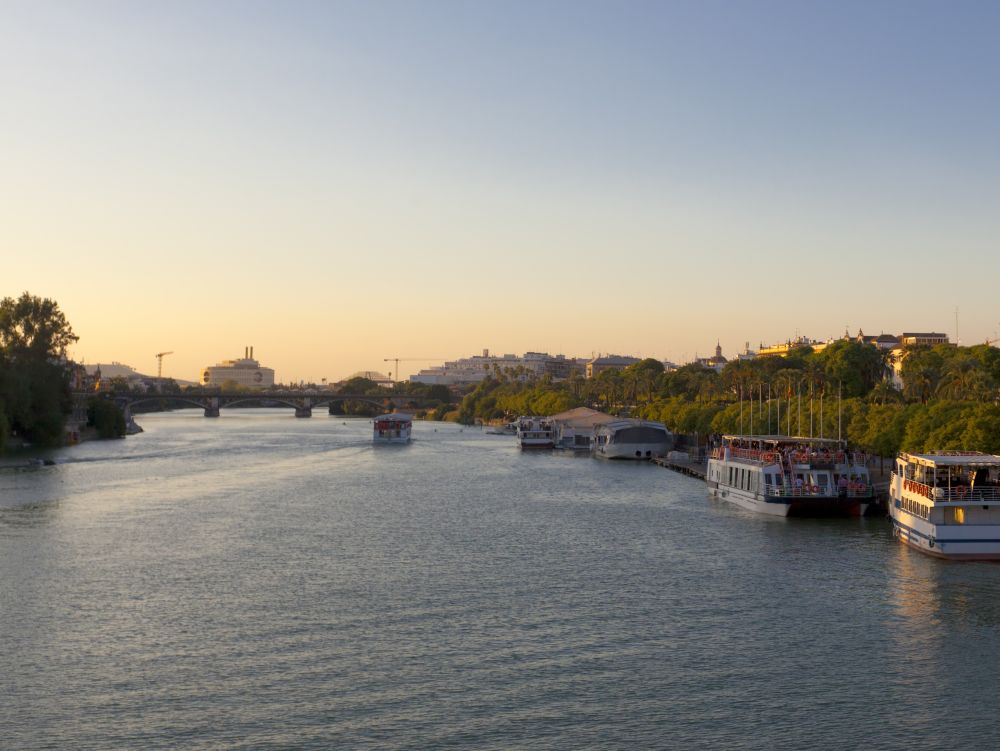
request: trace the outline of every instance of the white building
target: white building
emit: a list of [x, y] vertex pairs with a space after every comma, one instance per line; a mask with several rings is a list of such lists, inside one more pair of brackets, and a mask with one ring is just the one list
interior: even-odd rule
[[560, 355], [553, 356], [546, 353], [528, 352], [521, 356], [506, 354], [499, 356], [490, 354], [488, 349], [484, 349], [482, 355], [446, 362], [442, 365], [424, 369], [417, 374], [409, 377], [411, 382], [449, 385], [476, 384], [491, 376], [499, 375], [525, 380], [537, 378], [548, 375], [556, 380], [568, 378], [573, 369], [580, 367], [577, 360]]
[[629, 356], [611, 355], [607, 355], [594, 358], [586, 363], [586, 378], [590, 379], [596, 377], [601, 372], [607, 370], [621, 371], [630, 366], [639, 362], [639, 358]]
[[216, 365], [206, 367], [202, 372], [200, 381], [201, 385], [220, 387], [227, 381], [234, 382], [237, 386], [262, 389], [272, 388], [275, 382], [273, 369], [261, 366], [259, 362], [253, 358], [253, 347], [247, 347], [244, 358], [224, 361]]

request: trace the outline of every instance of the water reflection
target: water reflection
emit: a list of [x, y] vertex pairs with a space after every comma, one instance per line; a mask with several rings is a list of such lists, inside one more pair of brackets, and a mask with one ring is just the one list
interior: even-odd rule
[[27, 526], [41, 524], [49, 521], [57, 509], [64, 494], [64, 476], [57, 466], [8, 466], [0, 468], [0, 526]]
[[895, 544], [887, 560], [887, 574], [896, 613], [912, 626], [932, 631], [943, 623], [993, 627], [1000, 626], [1000, 586], [997, 582], [997, 574], [1000, 570], [995, 563], [951, 561], [939, 560], [910, 549], [901, 544]]

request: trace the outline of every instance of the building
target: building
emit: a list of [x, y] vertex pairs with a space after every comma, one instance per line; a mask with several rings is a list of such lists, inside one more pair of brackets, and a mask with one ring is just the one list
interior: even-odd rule
[[227, 382], [231, 382], [240, 387], [263, 389], [272, 388], [275, 382], [273, 369], [261, 366], [259, 362], [253, 358], [253, 348], [249, 347], [245, 349], [245, 358], [225, 361], [216, 365], [206, 367], [201, 374], [200, 384], [206, 386], [220, 387]]
[[783, 343], [767, 346], [761, 345], [757, 353], [758, 357], [775, 356], [786, 357], [793, 351], [802, 347], [809, 347], [815, 352], [823, 351], [829, 343], [815, 340], [811, 340], [803, 336], [799, 336], [794, 339], [790, 339]]
[[607, 356], [596, 357], [586, 363], [586, 378], [590, 379], [597, 376], [601, 372], [608, 370], [622, 371], [629, 366], [640, 362], [640, 359], [635, 357], [615, 355], [605, 355]]
[[707, 368], [720, 372], [728, 362], [728, 359], [722, 355], [721, 343], [717, 341], [715, 353], [712, 357], [704, 358], [696, 358], [695, 362]]
[[898, 344], [889, 351], [888, 362], [891, 369], [891, 380], [894, 387], [901, 390], [904, 385], [902, 377], [902, 367], [909, 348], [916, 346], [935, 346], [943, 344], [950, 344], [948, 335], [939, 333], [924, 333], [904, 332], [898, 338]]
[[[901, 374], [903, 361], [909, 347], [946, 345], [950, 344], [947, 334], [932, 332], [905, 332], [897, 336], [883, 333], [877, 336], [866, 335], [860, 329], [854, 338], [846, 330], [841, 340], [852, 340], [864, 344], [871, 344], [887, 354], [887, 362], [891, 370], [891, 383], [900, 390], [903, 385]], [[762, 345], [758, 352], [758, 356], [787, 356], [792, 351], [801, 347], [810, 347], [813, 352], [821, 352], [836, 340], [822, 342], [808, 339], [804, 337], [798, 337], [785, 343], [766, 347]]]
[[[749, 347], [749, 343], [748, 340], [745, 344], [744, 351], [737, 354], [737, 359], [740, 361], [747, 361], [755, 359], [758, 354]], [[718, 348], [718, 353], [721, 357], [721, 348]]]
[[941, 344], [949, 344], [949, 339], [946, 334], [936, 333], [902, 333], [899, 338], [901, 346], [935, 346]]
[[[860, 329], [855, 339], [858, 343], [864, 343], [871, 344], [883, 351], [890, 351], [902, 345], [900, 337], [883, 333], [877, 336], [872, 336], [864, 335]], [[846, 334], [844, 338], [848, 338]]]
[[579, 361], [560, 355], [553, 356], [546, 353], [528, 352], [521, 356], [506, 354], [501, 356], [491, 355], [488, 349], [484, 349], [482, 355], [446, 362], [442, 365], [424, 369], [417, 374], [409, 377], [411, 382], [452, 386], [476, 384], [489, 377], [504, 376], [510, 378], [524, 380], [535, 380], [547, 375], [554, 380], [562, 380], [568, 378], [572, 371], [581, 369]]

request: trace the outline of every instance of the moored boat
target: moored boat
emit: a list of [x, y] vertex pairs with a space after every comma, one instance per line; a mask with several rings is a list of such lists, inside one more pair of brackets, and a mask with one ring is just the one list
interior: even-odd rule
[[941, 451], [924, 453], [900, 453], [897, 457], [889, 488], [889, 512], [894, 528], [894, 533], [901, 542], [929, 555], [944, 559], [1000, 560], [1000, 456], [974, 451]]
[[373, 422], [373, 443], [408, 443], [411, 437], [412, 419], [409, 415], [394, 413], [377, 416]]
[[711, 496], [729, 501], [748, 509], [773, 515], [786, 516], [862, 515], [875, 498], [865, 454], [848, 451], [845, 441], [830, 439], [766, 435], [725, 435], [721, 445], [712, 450], [706, 471], [706, 482]]
[[597, 425], [594, 429], [593, 452], [595, 457], [611, 459], [646, 460], [665, 455], [673, 446], [672, 435], [663, 423], [636, 419], [624, 419]]
[[522, 416], [517, 421], [516, 433], [519, 444], [522, 449], [537, 449], [550, 448], [554, 447], [555, 435], [554, 427], [548, 418], [527, 416]]

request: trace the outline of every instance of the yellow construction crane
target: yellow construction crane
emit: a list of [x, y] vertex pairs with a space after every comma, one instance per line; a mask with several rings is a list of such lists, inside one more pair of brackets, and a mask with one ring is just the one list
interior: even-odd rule
[[162, 352], [155, 355], [158, 361], [158, 374], [157, 376], [158, 380], [162, 380], [162, 369], [163, 359], [165, 356], [173, 354], [172, 350], [167, 352]]
[[395, 362], [395, 376], [391, 379], [398, 382], [399, 368], [399, 363], [406, 361], [440, 361], [445, 358], [425, 357], [421, 358], [417, 357], [407, 357], [403, 358], [397, 357], [392, 357], [388, 358], [384, 358], [384, 362]]

